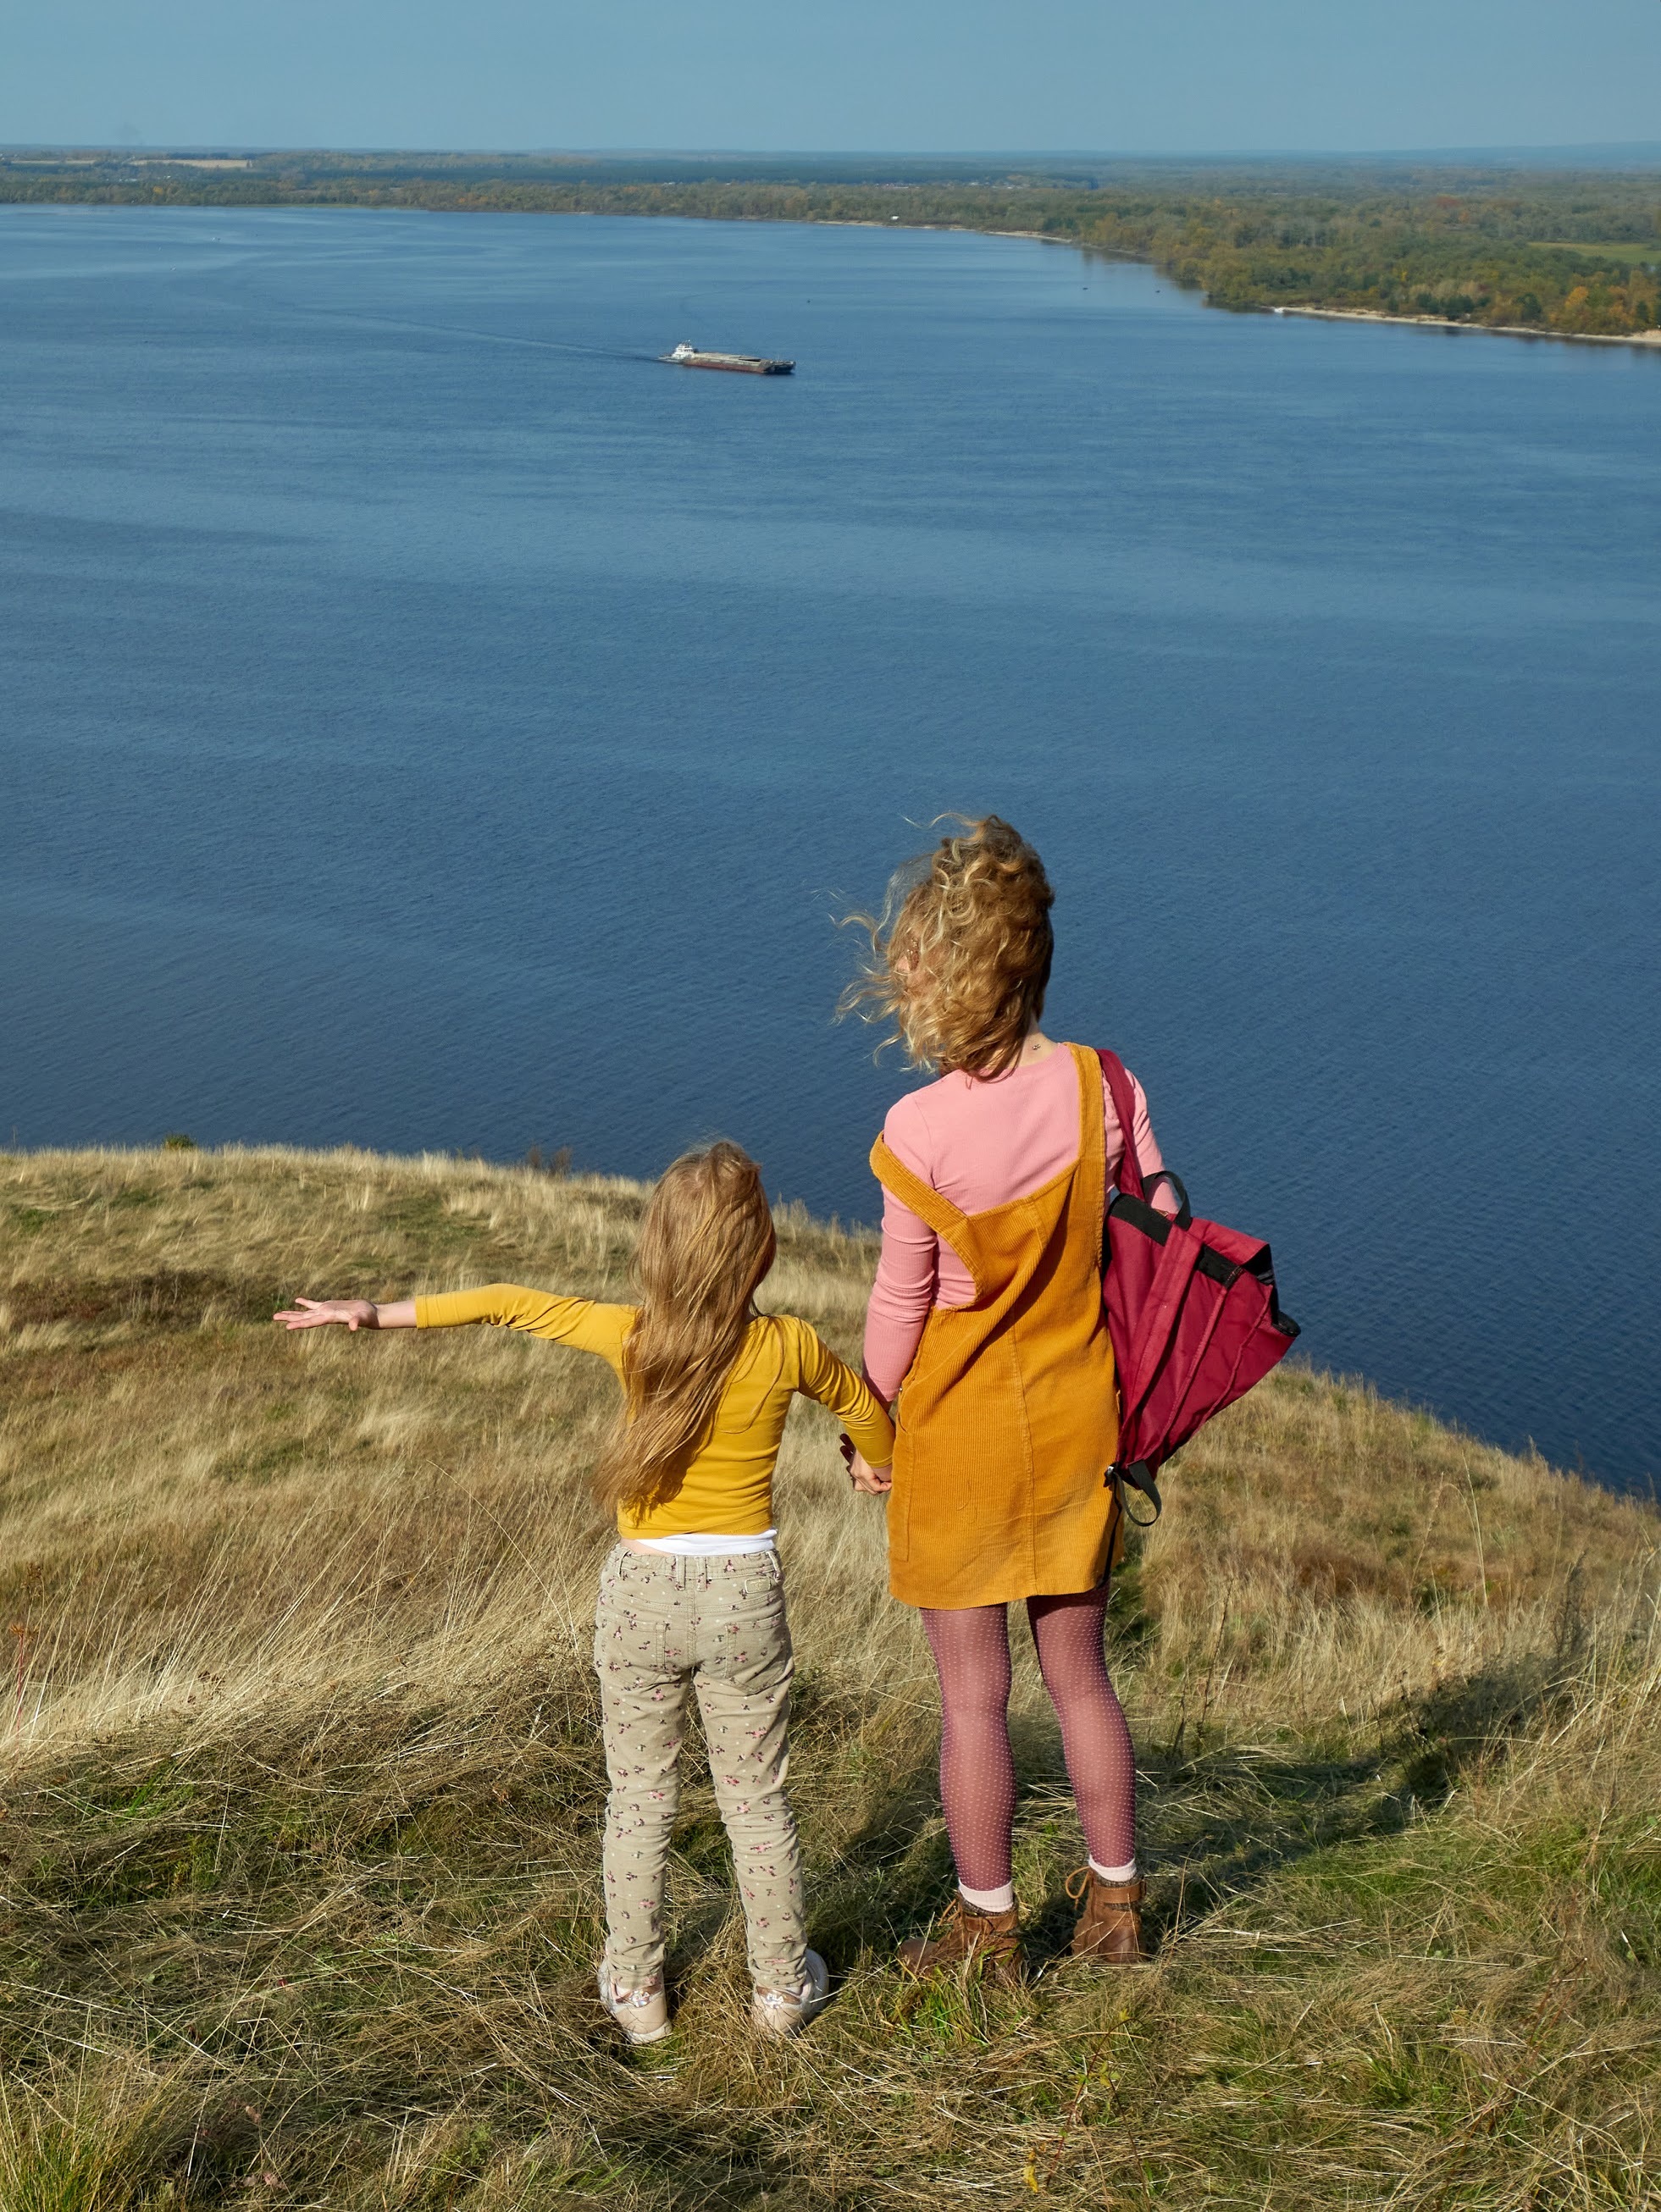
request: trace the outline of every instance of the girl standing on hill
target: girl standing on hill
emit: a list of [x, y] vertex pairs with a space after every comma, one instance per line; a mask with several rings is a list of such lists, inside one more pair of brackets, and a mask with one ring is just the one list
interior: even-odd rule
[[866, 1377], [885, 1403], [898, 1396], [892, 1478], [853, 1457], [855, 1486], [888, 1498], [891, 1594], [922, 1610], [943, 1698], [940, 1790], [960, 1887], [936, 1939], [903, 1945], [901, 1960], [916, 1972], [980, 1954], [1005, 1979], [1021, 1972], [1012, 1868], [1014, 1774], [1007, 1726], [1011, 1674], [1007, 1605], [1025, 1599], [1043, 1680], [1056, 1710], [1089, 1858], [1068, 1888], [1082, 1899], [1074, 1954], [1126, 1964], [1144, 1957], [1135, 1847], [1135, 1768], [1128, 1726], [1104, 1666], [1104, 1628], [1109, 1573], [1123, 1548], [1117, 1492], [1104, 1483], [1116, 1451], [1118, 1399], [1099, 1282], [1105, 1197], [1129, 1141], [1149, 1182], [1164, 1172], [1139, 1085], [1135, 1130], [1121, 1131], [1094, 1051], [1050, 1041], [1038, 1028], [1052, 959], [1051, 891], [1037, 855], [1008, 824], [990, 816], [944, 838], [934, 854], [895, 877], [881, 917], [867, 921], [873, 957], [843, 1005], [894, 1021], [912, 1065], [940, 1068], [939, 1079], [897, 1103], [871, 1155], [885, 1194], [882, 1251], [864, 1339]]
[[601, 2000], [633, 2044], [655, 2043], [671, 2033], [663, 1972], [662, 1906], [686, 1692], [694, 1690], [703, 1721], [716, 1799], [730, 1839], [746, 1923], [756, 2026], [766, 2033], [791, 2034], [824, 2007], [829, 1983], [824, 1961], [806, 1947], [800, 1849], [784, 1788], [792, 1654], [773, 1520], [772, 1476], [793, 1394], [810, 1395], [840, 1416], [866, 1461], [888, 1462], [893, 1430], [870, 1391], [801, 1320], [757, 1315], [752, 1298], [776, 1257], [773, 1223], [756, 1164], [724, 1140], [676, 1160], [659, 1182], [643, 1216], [634, 1264], [638, 1306], [608, 1304], [507, 1285], [391, 1303], [303, 1300], [275, 1317], [292, 1330], [338, 1323], [354, 1330], [495, 1323], [575, 1346], [606, 1358], [624, 1385], [624, 1401], [594, 1477], [594, 1495], [620, 1533], [601, 1572], [594, 1650], [610, 1786], [603, 1850], [608, 1938], [599, 1975]]

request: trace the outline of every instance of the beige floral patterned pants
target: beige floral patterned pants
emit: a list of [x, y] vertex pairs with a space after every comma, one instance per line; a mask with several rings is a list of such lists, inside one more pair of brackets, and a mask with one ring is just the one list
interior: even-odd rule
[[746, 1923], [751, 1972], [759, 1987], [798, 1990], [805, 1977], [803, 1897], [798, 1838], [785, 1792], [788, 1715], [793, 1663], [780, 1562], [773, 1552], [696, 1558], [631, 1552], [619, 1544], [606, 1559], [600, 1578], [594, 1653], [601, 1693], [604, 1744], [611, 1785], [603, 1848], [610, 1967], [626, 1986], [637, 1986], [662, 1966], [664, 1877], [678, 1799], [677, 1765], [689, 1686], [697, 1695], [707, 1741], [716, 1801], [729, 1838]]

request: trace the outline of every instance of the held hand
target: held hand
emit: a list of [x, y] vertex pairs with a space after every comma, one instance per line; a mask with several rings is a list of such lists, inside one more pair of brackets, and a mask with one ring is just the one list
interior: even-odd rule
[[855, 1449], [848, 1462], [854, 1490], [863, 1494], [877, 1496], [885, 1495], [892, 1487], [891, 1463], [874, 1468]]
[[361, 1328], [375, 1328], [378, 1325], [377, 1309], [373, 1303], [362, 1299], [320, 1301], [299, 1297], [294, 1309], [277, 1312], [272, 1318], [290, 1331], [335, 1324], [344, 1325], [355, 1333]]

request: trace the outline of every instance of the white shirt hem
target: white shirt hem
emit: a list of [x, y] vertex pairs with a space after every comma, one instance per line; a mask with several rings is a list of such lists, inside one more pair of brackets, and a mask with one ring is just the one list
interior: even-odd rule
[[776, 1548], [776, 1528], [770, 1528], [761, 1533], [746, 1534], [684, 1534], [658, 1537], [630, 1537], [622, 1540], [632, 1547], [671, 1556], [687, 1557], [706, 1557], [773, 1552]]

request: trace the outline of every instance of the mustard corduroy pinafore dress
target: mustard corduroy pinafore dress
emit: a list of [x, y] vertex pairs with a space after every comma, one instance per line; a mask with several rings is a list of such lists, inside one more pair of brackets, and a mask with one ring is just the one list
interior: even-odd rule
[[1100, 1063], [1093, 1053], [1069, 1044], [1079, 1077], [1080, 1139], [1076, 1162], [1034, 1193], [983, 1212], [966, 1216], [910, 1171], [879, 1137], [870, 1155], [873, 1173], [958, 1255], [976, 1285], [971, 1304], [932, 1310], [899, 1395], [888, 1526], [891, 1595], [916, 1607], [958, 1608], [1097, 1588], [1123, 1551], [1117, 1493], [1103, 1481], [1117, 1449], [1118, 1416], [1115, 1369], [1100, 1291], [1105, 1156]]

